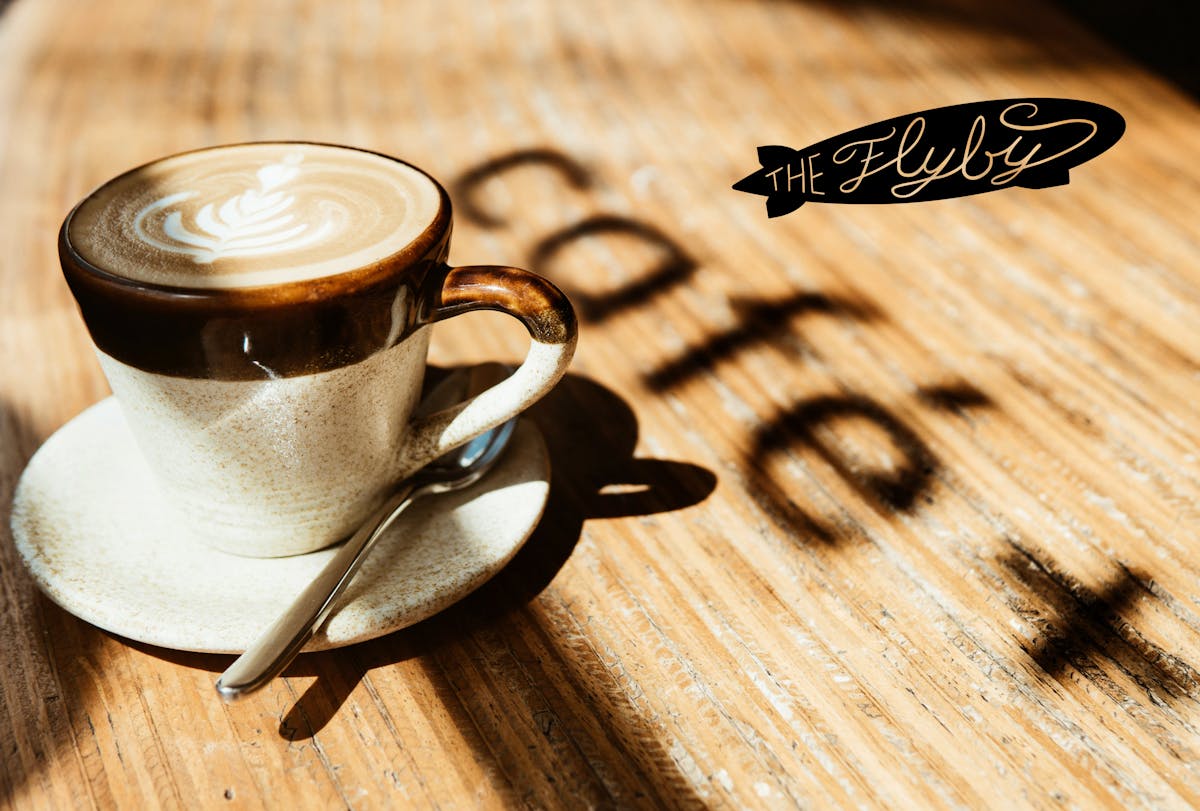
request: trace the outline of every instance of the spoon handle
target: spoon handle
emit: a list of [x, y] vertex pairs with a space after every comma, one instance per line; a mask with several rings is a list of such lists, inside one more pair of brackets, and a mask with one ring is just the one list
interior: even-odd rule
[[216, 690], [226, 702], [231, 702], [261, 687], [283, 671], [322, 625], [377, 540], [397, 516], [424, 493], [411, 483], [402, 487], [384, 502], [342, 547], [288, 609], [274, 622], [270, 628], [225, 671], [216, 683]]

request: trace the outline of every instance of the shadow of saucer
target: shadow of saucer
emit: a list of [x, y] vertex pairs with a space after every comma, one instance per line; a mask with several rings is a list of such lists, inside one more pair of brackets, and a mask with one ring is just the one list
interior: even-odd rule
[[[529, 412], [546, 439], [551, 462], [551, 487], [545, 511], [539, 525], [510, 563], [498, 574], [460, 602], [419, 623], [380, 638], [336, 650], [303, 654], [285, 671], [284, 677], [316, 677], [279, 723], [279, 735], [289, 740], [309, 739], [325, 727], [370, 670], [433, 654], [444, 647], [467, 643], [480, 632], [504, 623], [530, 623], [527, 605], [546, 588], [572, 554], [587, 520], [648, 515], [681, 509], [701, 502], [715, 489], [716, 476], [703, 467], [684, 462], [634, 457], [638, 436], [637, 419], [629, 405], [614, 391], [586, 377], [571, 374]], [[177, 652], [130, 641], [135, 649], [170, 662], [218, 674], [233, 661], [230, 655]], [[490, 683], [456, 683], [446, 689], [457, 693], [495, 689]]]

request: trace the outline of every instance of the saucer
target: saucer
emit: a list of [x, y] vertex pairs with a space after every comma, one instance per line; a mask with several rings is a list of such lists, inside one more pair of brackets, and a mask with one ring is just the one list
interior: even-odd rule
[[[40, 589], [66, 611], [114, 634], [166, 648], [202, 652], [241, 653], [277, 618], [334, 554], [334, 547], [295, 557], [265, 559], [238, 557], [180, 538], [177, 522], [162, 501], [156, 482], [137, 449], [117, 402], [111, 397], [84, 411], [52, 435], [29, 462], [16, 489], [11, 516], [15, 546]], [[521, 421], [501, 462], [479, 483], [463, 491], [420, 499], [394, 522], [368, 557], [333, 615], [305, 650], [329, 649], [371, 639], [416, 623], [459, 600], [495, 574], [511, 559], [539, 522], [549, 491], [549, 465], [541, 432], [527, 419]]]

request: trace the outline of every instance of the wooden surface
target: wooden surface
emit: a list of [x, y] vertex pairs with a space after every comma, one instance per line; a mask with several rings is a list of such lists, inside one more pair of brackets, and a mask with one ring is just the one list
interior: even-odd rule
[[[1200, 803], [1200, 421], [1198, 105], [1042, 4], [758, 2], [570, 3], [66, 3], [17, 0], [0, 15], [0, 745], [0, 801], [16, 807], [558, 807], [1185, 807]], [[95, 184], [141, 161], [204, 144], [276, 137], [340, 141], [404, 156], [450, 183], [459, 214], [452, 260], [522, 263], [560, 282], [585, 315], [572, 376], [535, 414], [552, 447], [555, 490], [544, 522], [515, 563], [475, 596], [418, 627], [348, 649], [305, 657], [268, 690], [234, 707], [220, 705], [210, 685], [230, 659], [157, 650], [97, 631], [39, 596], [17, 559], [6, 528], [11, 491], [27, 458], [54, 429], [108, 392], [56, 263], [54, 234], [67, 208]], [[905, 206], [809, 206], [777, 221], [729, 185], [756, 167], [757, 144], [806, 145], [892, 115], [978, 99], [1043, 95], [1090, 99], [1121, 111], [1129, 129], [1116, 148], [1074, 171], [1069, 185]], [[446, 365], [524, 353], [522, 331], [498, 315], [463, 318], [436, 336], [433, 360]]]

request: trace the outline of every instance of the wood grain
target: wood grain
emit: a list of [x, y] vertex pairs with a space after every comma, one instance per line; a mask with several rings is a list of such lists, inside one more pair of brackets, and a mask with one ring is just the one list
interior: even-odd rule
[[[1189, 807], [1200, 803], [1200, 549], [1200, 341], [1198, 106], [1041, 3], [872, 2], [434, 3], [18, 3], [0, 13], [0, 739], [0, 802], [12, 807], [701, 807]], [[54, 233], [68, 207], [97, 183], [141, 161], [200, 145], [272, 137], [343, 142], [403, 156], [447, 181], [458, 209], [454, 262], [523, 264], [561, 283], [584, 315], [574, 374], [534, 413], [553, 451], [553, 495], [543, 524], [512, 566], [468, 600], [417, 627], [348, 649], [302, 657], [284, 678], [241, 705], [221, 706], [210, 685], [229, 659], [156, 650], [94, 629], [39, 596], [19, 563], [6, 527], [12, 489], [28, 457], [59, 425], [108, 392], [54, 257]], [[753, 169], [758, 144], [805, 145], [879, 119], [945, 104], [1017, 96], [1061, 96], [1105, 103], [1125, 115], [1129, 130], [1113, 150], [1073, 172], [1070, 185], [902, 206], [810, 206], [777, 221], [729, 185]], [[496, 315], [469, 315], [439, 331], [431, 359], [447, 365], [524, 354], [522, 329]]]

